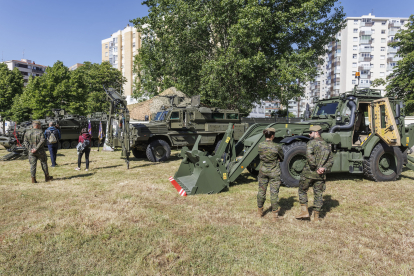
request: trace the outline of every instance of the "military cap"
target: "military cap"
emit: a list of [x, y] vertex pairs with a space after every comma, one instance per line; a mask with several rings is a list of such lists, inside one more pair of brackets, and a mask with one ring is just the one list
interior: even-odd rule
[[32, 122], [32, 124], [36, 124], [40, 125], [42, 123], [40, 121], [36, 120]]
[[264, 130], [271, 132], [275, 132], [275, 129], [273, 128], [268, 128]]
[[308, 129], [312, 132], [316, 132], [321, 130], [322, 129], [321, 126], [317, 125], [313, 125], [315, 126], [312, 126]]

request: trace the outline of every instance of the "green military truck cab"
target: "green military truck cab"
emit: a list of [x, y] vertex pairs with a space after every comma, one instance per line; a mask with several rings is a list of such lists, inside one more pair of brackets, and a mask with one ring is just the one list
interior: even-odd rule
[[240, 113], [236, 110], [232, 110], [203, 107], [191, 105], [186, 107], [173, 107], [167, 110], [159, 111], [149, 123], [132, 124], [130, 135], [130, 141], [133, 155], [137, 158], [147, 157], [150, 161], [155, 162], [166, 161], [170, 156], [172, 146], [173, 147], [193, 146], [198, 136], [201, 135], [200, 148], [212, 152], [219, 143], [225, 132], [229, 123], [234, 123], [234, 137], [237, 141], [249, 126], [247, 123], [241, 123]]

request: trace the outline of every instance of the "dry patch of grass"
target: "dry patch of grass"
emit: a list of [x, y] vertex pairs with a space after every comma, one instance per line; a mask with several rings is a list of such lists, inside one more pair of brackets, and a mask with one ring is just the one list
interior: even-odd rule
[[[340, 174], [329, 176], [324, 197], [323, 221], [317, 224], [295, 220], [294, 216], [299, 210], [297, 189], [281, 187], [280, 202], [284, 211], [284, 220], [273, 224], [269, 213], [262, 219], [255, 218], [257, 181], [246, 171], [228, 191], [220, 194], [180, 197], [168, 180], [176, 171], [181, 161], [176, 156], [169, 162], [157, 164], [139, 158], [132, 161], [128, 171], [118, 152], [91, 152], [90, 171], [75, 171], [77, 156], [75, 150], [60, 150], [57, 161], [60, 166], [49, 170], [56, 180], [46, 184], [38, 164], [38, 184], [30, 184], [29, 164], [27, 160], [0, 162], [0, 275], [65, 275], [69, 274], [160, 275], [236, 275], [412, 275], [414, 260], [414, 198], [414, 172], [405, 169], [401, 179], [395, 182], [374, 183], [356, 175]], [[8, 153], [0, 147], [0, 157]]]

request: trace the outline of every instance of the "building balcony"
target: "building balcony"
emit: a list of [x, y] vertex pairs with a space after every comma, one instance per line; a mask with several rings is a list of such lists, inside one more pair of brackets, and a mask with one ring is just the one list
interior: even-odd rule
[[362, 79], [370, 79], [370, 75], [368, 74], [361, 74], [360, 77]]
[[370, 87], [370, 83], [361, 83], [357, 86], [360, 88], [369, 88]]
[[387, 52], [388, 53], [397, 53], [398, 50], [397, 49], [392, 47], [388, 47]]
[[367, 46], [368, 47], [361, 46], [363, 47], [359, 47], [359, 52], [372, 52], [372, 48]]
[[340, 89], [340, 85], [334, 85], [333, 89], [334, 87], [334, 90], [339, 90]]
[[359, 42], [360, 46], [362, 44], [371, 44], [372, 42], [372, 40], [370, 39], [366, 40], [368, 39], [360, 39]]
[[358, 67], [358, 71], [366, 70], [370, 70], [371, 69], [371, 65], [362, 65]]
[[366, 35], [372, 35], [372, 31], [370, 30], [368, 31], [360, 31], [359, 36]]
[[32, 72], [35, 73], [42, 73], [43, 75], [44, 71], [43, 70], [37, 69], [32, 69]]
[[394, 23], [390, 23], [388, 26], [388, 28], [399, 27], [401, 27], [401, 23], [399, 22], [392, 22]]
[[341, 52], [337, 53], [339, 52], [335, 52], [334, 54], [334, 58], [338, 57], [339, 56], [340, 57], [341, 56]]
[[336, 67], [334, 70], [335, 75], [336, 74], [341, 72], [340, 67]]
[[373, 59], [371, 57], [359, 57], [359, 62], [369, 62]]
[[394, 66], [388, 65], [387, 67], [387, 71], [393, 71]]
[[365, 27], [363, 26], [368, 27], [372, 27], [373, 23], [374, 22], [362, 22], [361, 20], [360, 25], [361, 27]]
[[395, 36], [396, 35], [398, 31], [397, 31], [393, 30], [395, 31], [390, 31], [388, 32], [388, 36]]

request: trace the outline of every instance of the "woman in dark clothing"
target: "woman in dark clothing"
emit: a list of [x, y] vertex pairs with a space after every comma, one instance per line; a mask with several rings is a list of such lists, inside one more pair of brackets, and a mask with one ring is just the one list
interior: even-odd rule
[[85, 171], [88, 171], [89, 167], [89, 155], [91, 150], [89, 145], [91, 145], [92, 141], [92, 137], [91, 136], [86, 128], [83, 128], [81, 132], [81, 135], [79, 136], [78, 143], [83, 143], [86, 141], [84, 140], [89, 140], [89, 144], [83, 149], [83, 151], [78, 152], [78, 167], [74, 170], [80, 170], [81, 162], [82, 157], [85, 152], [85, 155], [86, 167]]

